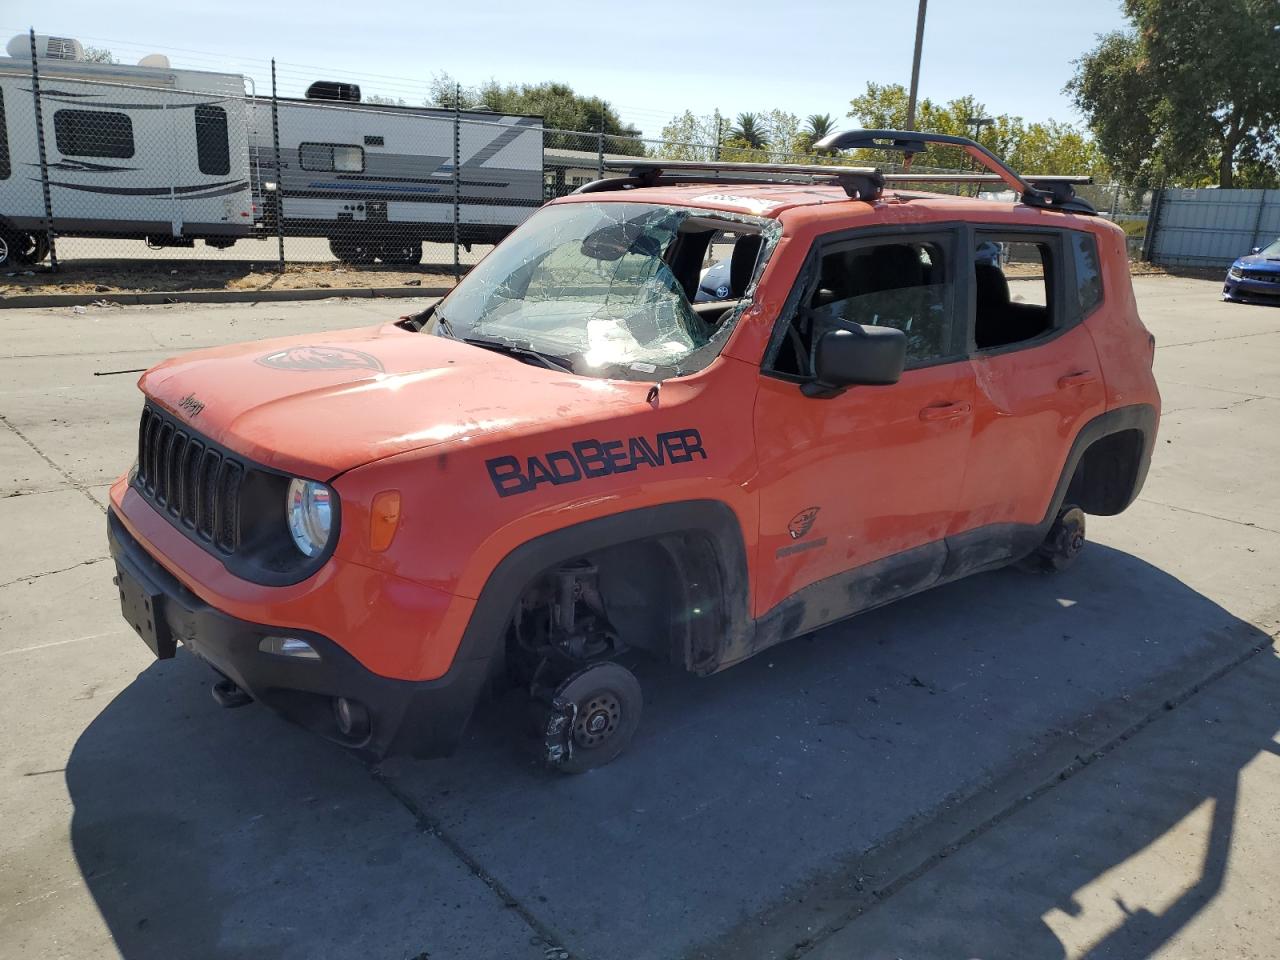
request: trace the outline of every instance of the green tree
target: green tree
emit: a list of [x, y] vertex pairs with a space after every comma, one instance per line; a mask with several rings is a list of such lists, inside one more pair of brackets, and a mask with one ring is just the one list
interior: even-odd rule
[[89, 62], [107, 64], [117, 64], [118, 62], [110, 49], [96, 47], [89, 45], [83, 46], [83, 56], [85, 61]]
[[758, 150], [762, 150], [769, 145], [769, 139], [764, 122], [760, 115], [752, 112], [738, 113], [735, 126], [728, 131], [728, 140], [736, 146]]
[[[1016, 171], [1037, 174], [1084, 174], [1099, 179], [1109, 176], [1107, 165], [1098, 145], [1081, 130], [1070, 124], [1052, 120], [1028, 124], [1021, 117], [1005, 114], [993, 115], [985, 105], [969, 94], [940, 104], [924, 97], [917, 105], [917, 130], [972, 138], [1003, 159]], [[865, 129], [902, 129], [906, 121], [908, 94], [903, 85], [867, 83], [865, 92], [851, 101], [849, 114]], [[916, 159], [916, 165], [957, 169], [970, 168], [974, 162], [959, 148], [934, 148]], [[843, 157], [847, 162], [887, 164], [883, 151], [852, 151]]]
[[397, 98], [375, 94], [362, 95], [363, 102], [371, 104], [387, 106], [406, 106], [405, 102], [403, 98]]
[[638, 139], [641, 131], [624, 123], [611, 105], [602, 98], [578, 94], [569, 85], [558, 82], [544, 82], [536, 84], [501, 84], [492, 80], [478, 88], [461, 87], [449, 74], [437, 74], [431, 82], [428, 105], [453, 109], [456, 102], [459, 109], [488, 111], [503, 114], [541, 116], [547, 129], [546, 145], [566, 149], [595, 150], [598, 146], [597, 134], [604, 133], [606, 152], [637, 156], [644, 155], [644, 146]]
[[794, 148], [796, 153], [803, 154], [810, 154], [814, 152], [814, 144], [833, 132], [835, 128], [835, 119], [829, 114], [815, 114], [808, 117], [803, 128], [797, 136]]
[[1077, 62], [1077, 72], [1066, 88], [1085, 115], [1105, 157], [1124, 179], [1142, 187], [1163, 176], [1189, 186], [1213, 180], [1226, 189], [1237, 185], [1272, 186], [1280, 182], [1280, 6], [1274, 0], [1125, 0], [1124, 7], [1132, 28], [1100, 37], [1098, 45]]

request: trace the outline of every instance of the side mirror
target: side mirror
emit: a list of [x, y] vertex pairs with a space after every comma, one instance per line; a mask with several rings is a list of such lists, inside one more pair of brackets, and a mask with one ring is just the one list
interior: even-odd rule
[[1256, 254], [1260, 253], [1261, 249], [1260, 247], [1255, 247], [1251, 249], [1251, 254]]
[[852, 385], [890, 385], [899, 381], [905, 365], [907, 342], [905, 333], [897, 328], [851, 324], [823, 334], [816, 345], [814, 361], [815, 378], [801, 387], [806, 396], [831, 397]]

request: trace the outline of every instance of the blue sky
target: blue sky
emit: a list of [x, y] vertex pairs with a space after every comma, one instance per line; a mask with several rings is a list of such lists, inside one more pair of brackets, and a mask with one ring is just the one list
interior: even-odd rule
[[[785, 109], [800, 115], [829, 112], [841, 119], [867, 81], [909, 83], [916, 0], [737, 0], [731, 3], [659, 0], [637, 3], [477, 0], [438, 3], [389, 0], [379, 3], [219, 0], [111, 0], [105, 2], [5, 0], [0, 18], [4, 39], [28, 28], [111, 48], [124, 63], [150, 52], [166, 52], [175, 66], [231, 70], [253, 75], [263, 90], [271, 56], [280, 62], [281, 93], [297, 94], [314, 78], [356, 79], [364, 90], [420, 103], [431, 75], [446, 71], [464, 83], [560, 80], [613, 102], [625, 119], [654, 137], [669, 118], [687, 107], [698, 113]], [[989, 0], [979, 5], [952, 0], [932, 0], [928, 10], [920, 94], [940, 101], [972, 92], [994, 113], [1079, 121], [1063, 90], [1075, 59], [1092, 46], [1096, 35], [1124, 25], [1118, 0]]]

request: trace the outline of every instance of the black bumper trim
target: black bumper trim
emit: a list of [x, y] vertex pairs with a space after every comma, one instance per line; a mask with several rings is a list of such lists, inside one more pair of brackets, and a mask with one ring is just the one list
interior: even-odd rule
[[[488, 677], [489, 659], [458, 660], [444, 677], [429, 681], [406, 681], [374, 675], [332, 639], [311, 632], [244, 621], [216, 610], [190, 591], [148, 554], [112, 510], [108, 510], [108, 541], [114, 562], [162, 598], [161, 614], [174, 638], [253, 697], [296, 723], [373, 760], [393, 754], [425, 758], [447, 756], [455, 751]], [[342, 738], [333, 715], [332, 699], [338, 695], [358, 700], [370, 710], [371, 734], [360, 744]], [[307, 641], [321, 655], [319, 660], [300, 660], [261, 652], [258, 645], [265, 636], [293, 636]]]

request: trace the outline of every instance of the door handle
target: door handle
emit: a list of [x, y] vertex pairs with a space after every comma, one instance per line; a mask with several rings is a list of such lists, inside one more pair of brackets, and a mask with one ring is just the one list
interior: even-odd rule
[[929, 406], [922, 409], [919, 414], [919, 419], [928, 422], [948, 421], [961, 419], [969, 415], [971, 411], [971, 404], [967, 402], [958, 402]]
[[1063, 376], [1058, 379], [1058, 385], [1059, 389], [1066, 389], [1077, 386], [1082, 386], [1096, 382], [1096, 376], [1090, 371], [1085, 370]]

